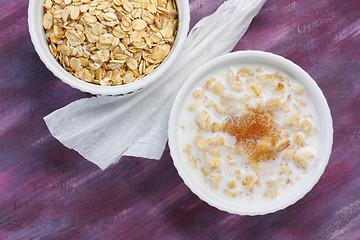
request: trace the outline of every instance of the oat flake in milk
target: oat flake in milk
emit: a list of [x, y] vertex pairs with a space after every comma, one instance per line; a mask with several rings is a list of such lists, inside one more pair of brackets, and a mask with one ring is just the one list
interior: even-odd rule
[[312, 167], [317, 156], [317, 151], [319, 144], [319, 135], [316, 116], [311, 99], [307, 97], [305, 90], [297, 81], [270, 67], [251, 65], [232, 66], [215, 71], [197, 84], [190, 95], [186, 97], [180, 113], [181, 119], [180, 140], [183, 151], [183, 159], [188, 160], [188, 168], [199, 181], [203, 182], [204, 187], [230, 198], [236, 198], [244, 202], [257, 202], [273, 200], [300, 184], [302, 180]]

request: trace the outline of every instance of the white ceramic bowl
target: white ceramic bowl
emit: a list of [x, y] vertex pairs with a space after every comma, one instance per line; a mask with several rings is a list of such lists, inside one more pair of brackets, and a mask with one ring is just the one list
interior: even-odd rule
[[117, 86], [102, 86], [85, 82], [75, 77], [65, 70], [56, 60], [49, 51], [48, 45], [42, 23], [43, 13], [43, 8], [44, 0], [30, 0], [28, 10], [28, 24], [32, 42], [40, 58], [51, 72], [57, 77], [72, 87], [91, 94], [110, 95], [118, 95], [122, 96], [132, 94], [140, 91], [147, 86], [158, 79], [165, 72], [166, 72], [176, 59], [181, 50], [187, 35], [189, 29], [190, 13], [188, 0], [176, 0], [178, 12], [178, 29], [175, 41], [169, 54], [165, 60], [152, 72], [143, 78], [128, 84]]
[[[227, 212], [242, 215], [260, 215], [274, 212], [285, 208], [293, 204], [300, 199], [313, 188], [323, 173], [328, 162], [331, 153], [333, 138], [333, 131], [331, 114], [326, 100], [322, 92], [314, 80], [303, 70], [298, 66], [289, 60], [275, 54], [258, 51], [242, 51], [228, 54], [220, 57], [206, 64], [199, 69], [188, 79], [179, 92], [173, 104], [169, 121], [169, 145], [174, 164], [179, 174], [185, 183], [198, 197], [206, 202], [210, 205]], [[204, 188], [204, 183], [199, 181], [192, 173], [192, 171], [188, 171], [191, 166], [183, 156], [179, 133], [180, 125], [179, 121], [183, 116], [180, 115], [181, 106], [187, 95], [191, 94], [198, 82], [203, 80], [219, 69], [226, 69], [232, 66], [242, 64], [256, 64], [260, 66], [266, 66], [273, 67], [293, 79], [295, 79], [301, 83], [305, 89], [315, 105], [315, 110], [318, 116], [320, 137], [320, 146], [318, 150], [318, 157], [313, 167], [302, 181], [303, 184], [296, 185], [285, 195], [277, 196], [276, 200], [265, 203], [256, 203], [248, 205], [242, 203], [233, 198], [232, 199], [217, 195], [208, 188]]]

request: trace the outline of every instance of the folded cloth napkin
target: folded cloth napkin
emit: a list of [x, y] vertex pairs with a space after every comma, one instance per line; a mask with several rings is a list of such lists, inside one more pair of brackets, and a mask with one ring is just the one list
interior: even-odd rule
[[167, 137], [168, 120], [171, 107], [177, 93], [190, 74], [206, 62], [231, 51], [246, 31], [253, 18], [260, 10], [266, 0], [228, 0], [221, 5], [215, 13], [200, 20], [192, 29], [187, 38], [182, 51], [175, 64], [154, 85], [133, 96], [127, 97], [100, 96], [81, 99], [70, 104], [48, 115], [44, 119], [52, 135], [68, 148], [76, 150], [83, 156], [103, 169], [118, 161], [123, 155], [141, 157], [152, 159], [160, 159], [164, 150], [168, 136]]

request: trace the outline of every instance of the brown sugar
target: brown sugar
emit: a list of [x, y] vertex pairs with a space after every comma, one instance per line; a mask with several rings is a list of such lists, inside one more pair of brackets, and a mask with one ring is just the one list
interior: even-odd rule
[[253, 170], [259, 170], [258, 163], [262, 161], [266, 161], [270, 159], [275, 159], [277, 152], [274, 147], [277, 140], [280, 136], [275, 123], [271, 114], [262, 110], [254, 109], [248, 113], [240, 116], [230, 116], [224, 120], [222, 130], [227, 133], [236, 138], [236, 143], [235, 145], [238, 151], [244, 153], [245, 157]]

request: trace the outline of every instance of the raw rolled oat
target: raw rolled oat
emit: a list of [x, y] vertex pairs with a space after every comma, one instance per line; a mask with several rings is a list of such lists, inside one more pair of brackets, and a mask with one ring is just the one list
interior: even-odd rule
[[76, 77], [84, 81], [105, 86], [120, 85], [132, 82], [150, 73], [159, 66], [169, 53], [174, 42], [177, 29], [177, 11], [175, 0], [45, 0], [44, 7], [43, 26], [45, 30], [50, 52], [66, 70]]

